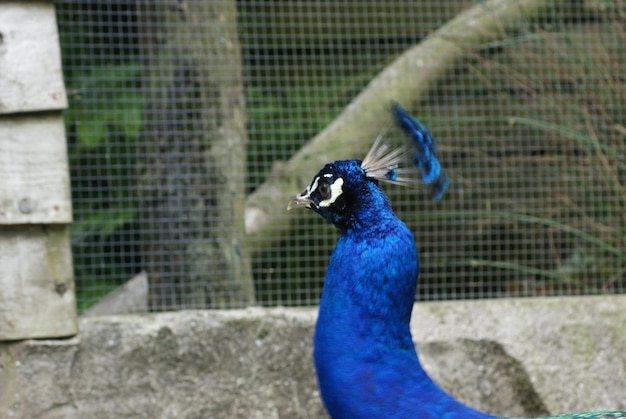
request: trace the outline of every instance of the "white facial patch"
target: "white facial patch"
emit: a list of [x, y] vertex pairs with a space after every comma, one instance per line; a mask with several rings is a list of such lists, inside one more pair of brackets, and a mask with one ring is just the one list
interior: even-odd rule
[[[327, 199], [319, 202], [318, 207], [328, 207], [334, 203], [343, 193], [342, 187], [344, 180], [340, 177], [335, 180], [330, 186], [330, 197]], [[315, 187], [317, 187], [317, 178], [315, 182]]]
[[309, 197], [310, 197], [312, 192], [317, 189], [319, 180], [319, 177], [316, 177], [314, 181], [311, 185], [307, 187], [307, 192], [306, 196]]

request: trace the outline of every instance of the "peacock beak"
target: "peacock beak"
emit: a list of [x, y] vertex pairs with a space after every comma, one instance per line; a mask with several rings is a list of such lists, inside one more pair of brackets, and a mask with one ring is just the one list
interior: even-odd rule
[[308, 189], [302, 192], [302, 193], [295, 196], [288, 202], [287, 210], [290, 210], [294, 208], [310, 208], [313, 203], [309, 195]]

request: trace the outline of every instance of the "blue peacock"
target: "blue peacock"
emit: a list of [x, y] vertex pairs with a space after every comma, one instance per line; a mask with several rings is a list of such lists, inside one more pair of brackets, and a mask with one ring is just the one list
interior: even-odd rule
[[[426, 373], [421, 366], [411, 336], [409, 326], [419, 270], [418, 255], [413, 235], [407, 227], [393, 212], [387, 197], [379, 186], [379, 181], [402, 184], [412, 183], [411, 175], [399, 167], [409, 154], [424, 183], [429, 186], [435, 200], [439, 200], [448, 188], [450, 180], [438, 161], [435, 141], [424, 126], [396, 103], [391, 103], [392, 120], [411, 141], [413, 147], [406, 149], [389, 146], [381, 134], [363, 160], [345, 160], [328, 163], [316, 174], [308, 187], [289, 202], [288, 208], [309, 208], [336, 226], [342, 232], [330, 259], [321, 298], [314, 339], [314, 361], [320, 390], [325, 407], [332, 418], [488, 419], [495, 418], [464, 405], [443, 391]], [[626, 418], [626, 412], [595, 412], [569, 414], [551, 417], [563, 419], [581, 419]]]

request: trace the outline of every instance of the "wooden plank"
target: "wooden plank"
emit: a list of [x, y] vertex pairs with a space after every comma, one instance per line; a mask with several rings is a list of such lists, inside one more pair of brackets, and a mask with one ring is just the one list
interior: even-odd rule
[[52, 2], [0, 2], [0, 114], [47, 110], [60, 110], [68, 107], [62, 73], [59, 39], [54, 6]]
[[77, 333], [77, 324], [73, 272], [68, 226], [5, 226], [0, 228], [0, 315], [0, 341], [33, 338], [49, 338], [70, 336]]
[[63, 120], [60, 112], [31, 115], [0, 116], [0, 225], [21, 224], [31, 224], [70, 223], [72, 219], [72, 210], [67, 153]]

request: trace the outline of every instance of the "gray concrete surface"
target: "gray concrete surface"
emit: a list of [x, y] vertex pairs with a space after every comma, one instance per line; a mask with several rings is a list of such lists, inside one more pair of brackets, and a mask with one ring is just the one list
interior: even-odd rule
[[[311, 342], [316, 309], [249, 309], [235, 311], [204, 311], [81, 318], [79, 336], [62, 340], [34, 340], [0, 344], [0, 418], [324, 418], [311, 362]], [[444, 388], [474, 407], [496, 414], [532, 416], [595, 409], [626, 410], [626, 296], [418, 303], [415, 308], [411, 327], [425, 367]]]

